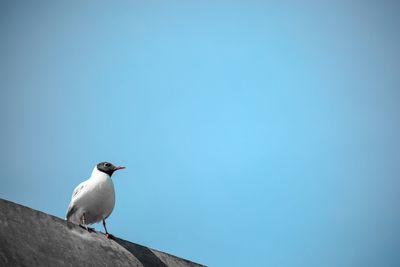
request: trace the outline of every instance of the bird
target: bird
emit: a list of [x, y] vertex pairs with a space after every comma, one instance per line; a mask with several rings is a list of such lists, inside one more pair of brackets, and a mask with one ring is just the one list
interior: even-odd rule
[[116, 166], [109, 162], [99, 162], [94, 168], [89, 179], [79, 184], [74, 190], [67, 211], [65, 219], [84, 228], [90, 232], [95, 231], [94, 228], [89, 228], [88, 225], [102, 221], [105, 232], [106, 238], [112, 238], [113, 236], [108, 233], [105, 220], [109, 217], [112, 212], [115, 205], [115, 194], [113, 182], [111, 177], [115, 171], [126, 168], [123, 166]]

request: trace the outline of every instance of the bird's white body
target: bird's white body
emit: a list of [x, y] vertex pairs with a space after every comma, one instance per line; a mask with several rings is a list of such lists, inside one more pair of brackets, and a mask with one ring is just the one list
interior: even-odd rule
[[113, 183], [111, 177], [107, 174], [98, 170], [96, 166], [95, 166], [90, 178], [77, 186], [74, 191], [67, 212], [66, 219], [76, 224], [92, 224], [106, 219], [111, 213], [115, 204], [115, 193]]

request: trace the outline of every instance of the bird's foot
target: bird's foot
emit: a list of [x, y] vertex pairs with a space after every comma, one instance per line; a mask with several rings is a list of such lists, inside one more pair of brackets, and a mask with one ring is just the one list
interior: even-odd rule
[[106, 233], [105, 232], [105, 237], [106, 235], [107, 239], [114, 239], [114, 236], [112, 234]]
[[96, 233], [96, 232], [95, 228], [92, 228], [85, 225], [79, 224], [80, 227], [86, 230], [90, 233], [92, 232]]

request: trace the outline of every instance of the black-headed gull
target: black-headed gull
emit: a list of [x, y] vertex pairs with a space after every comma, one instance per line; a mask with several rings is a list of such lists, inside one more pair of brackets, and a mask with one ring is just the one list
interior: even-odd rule
[[111, 177], [116, 170], [124, 169], [126, 167], [120, 166], [116, 166], [108, 162], [101, 162], [95, 166], [89, 179], [81, 183], [74, 189], [70, 204], [69, 204], [66, 216], [66, 220], [82, 226], [88, 230], [91, 229], [86, 226], [88, 225], [102, 221], [105, 231], [107, 237], [112, 237], [108, 233], [105, 220], [111, 213], [115, 204], [115, 193], [113, 183]]

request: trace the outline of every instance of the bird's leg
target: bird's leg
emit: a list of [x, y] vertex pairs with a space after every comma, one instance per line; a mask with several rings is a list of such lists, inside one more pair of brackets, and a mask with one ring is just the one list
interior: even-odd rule
[[105, 229], [105, 233], [108, 234], [107, 228], [106, 227], [106, 223], [104, 219], [102, 221], [104, 229]]
[[105, 230], [105, 234], [108, 239], [112, 239], [115, 237], [113, 235], [109, 234], [107, 230], [106, 225], [105, 219], [103, 219], [102, 222], [103, 222], [103, 226]]
[[84, 212], [81, 218], [81, 224], [79, 226], [83, 228], [89, 232], [96, 232], [95, 229], [87, 226], [86, 223], [85, 217], [85, 213]]
[[80, 219], [80, 224], [78, 225], [82, 228], [86, 229], [88, 232], [88, 229], [85, 222], [85, 214], [84, 212]]

